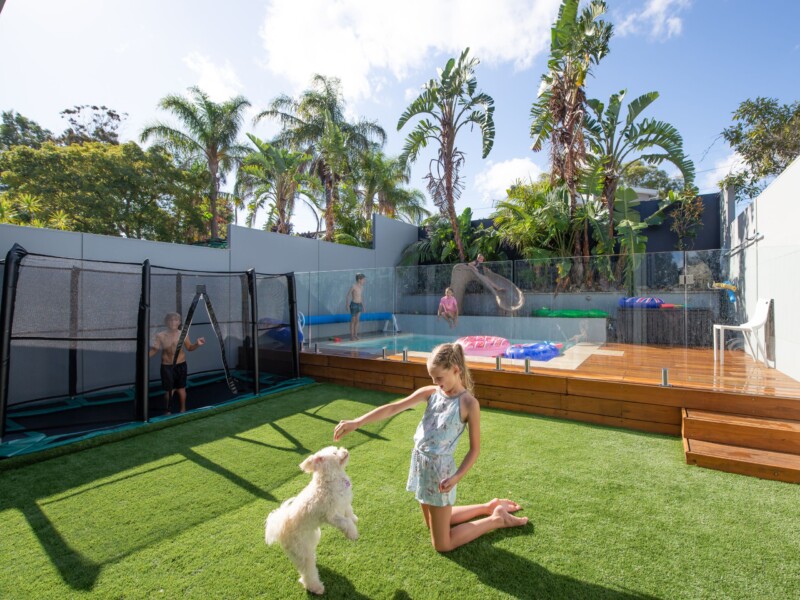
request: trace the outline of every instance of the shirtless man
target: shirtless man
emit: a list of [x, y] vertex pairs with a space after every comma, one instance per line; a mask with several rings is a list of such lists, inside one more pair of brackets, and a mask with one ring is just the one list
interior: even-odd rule
[[347, 293], [345, 300], [345, 304], [349, 309], [351, 315], [350, 330], [351, 340], [358, 340], [358, 327], [360, 319], [360, 315], [364, 312], [363, 293], [363, 284], [366, 279], [365, 275], [361, 273], [357, 273], [355, 277], [356, 282], [351, 287]]
[[203, 337], [198, 338], [194, 345], [187, 334], [174, 367], [173, 360], [181, 331], [181, 316], [177, 313], [168, 313], [165, 317], [165, 324], [167, 329], [156, 334], [154, 342], [149, 351], [149, 356], [152, 357], [161, 351], [161, 374], [162, 386], [165, 392], [166, 414], [170, 414], [170, 402], [173, 391], [177, 391], [181, 413], [186, 411], [186, 394], [187, 370], [186, 358], [184, 350], [191, 352], [204, 345], [205, 341]]

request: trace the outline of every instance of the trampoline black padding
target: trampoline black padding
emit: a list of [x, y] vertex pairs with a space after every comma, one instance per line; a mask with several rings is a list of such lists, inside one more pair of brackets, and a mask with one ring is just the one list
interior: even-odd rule
[[[299, 380], [299, 346], [293, 274], [268, 275], [245, 272], [206, 272], [138, 264], [81, 260], [30, 254], [16, 245], [5, 259], [2, 317], [9, 323], [0, 344], [5, 361], [0, 359], [0, 457], [15, 455], [24, 446], [26, 452], [181, 412], [177, 388], [167, 394], [163, 386], [180, 387], [182, 379], [162, 378], [161, 365], [179, 365], [186, 373], [186, 411], [200, 410], [293, 385]], [[258, 325], [266, 319], [271, 325], [266, 334]]]

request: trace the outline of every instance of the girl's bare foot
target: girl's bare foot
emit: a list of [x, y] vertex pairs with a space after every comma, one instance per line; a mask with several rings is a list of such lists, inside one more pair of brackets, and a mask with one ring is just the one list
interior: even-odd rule
[[492, 516], [497, 517], [502, 519], [502, 527], [507, 528], [511, 527], [522, 526], [528, 523], [528, 517], [517, 517], [511, 514], [502, 506], [499, 506], [494, 509]]
[[507, 512], [512, 513], [517, 511], [522, 508], [519, 504], [513, 501], [506, 499], [501, 499], [495, 498], [488, 503], [489, 509], [492, 513], [498, 506], [502, 506]]

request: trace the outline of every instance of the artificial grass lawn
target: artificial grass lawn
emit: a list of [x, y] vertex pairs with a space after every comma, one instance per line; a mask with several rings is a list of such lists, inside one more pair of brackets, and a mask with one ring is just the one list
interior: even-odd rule
[[[349, 469], [361, 538], [353, 543], [332, 527], [324, 528], [317, 558], [328, 598], [710, 598], [800, 598], [800, 487], [686, 466], [679, 439], [491, 410], [482, 411], [482, 454], [458, 488], [459, 503], [481, 502], [499, 495], [519, 500], [532, 522], [524, 528], [496, 531], [447, 555], [433, 551], [416, 502], [404, 489], [413, 434], [423, 407], [372, 425], [341, 440], [352, 451]], [[296, 467], [303, 457], [331, 443], [334, 424], [392, 399], [389, 394], [329, 385], [320, 385], [269, 397], [234, 410], [0, 473], [0, 598], [74, 598], [88, 596], [115, 598], [307, 598], [281, 548], [263, 544], [263, 525], [266, 513], [304, 487], [310, 478]], [[459, 452], [466, 452], [466, 435]]]

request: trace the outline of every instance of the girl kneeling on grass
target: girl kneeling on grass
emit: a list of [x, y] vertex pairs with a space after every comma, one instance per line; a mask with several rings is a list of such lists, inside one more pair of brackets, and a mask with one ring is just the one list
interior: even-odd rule
[[[433, 547], [440, 552], [447, 552], [465, 544], [492, 530], [526, 524], [528, 520], [510, 514], [522, 508], [515, 502], [504, 499], [495, 499], [481, 505], [455, 506], [456, 485], [477, 460], [480, 449], [480, 411], [478, 402], [471, 393], [472, 381], [461, 345], [456, 344], [442, 344], [435, 348], [428, 359], [427, 368], [435, 385], [423, 387], [404, 399], [377, 408], [356, 419], [340, 421], [334, 432], [334, 441], [366, 424], [391, 417], [422, 402], [428, 403], [415, 434], [407, 490], [413, 492], [420, 503], [426, 524], [430, 531]], [[468, 424], [470, 449], [459, 468], [455, 467], [454, 454], [458, 440]]]

